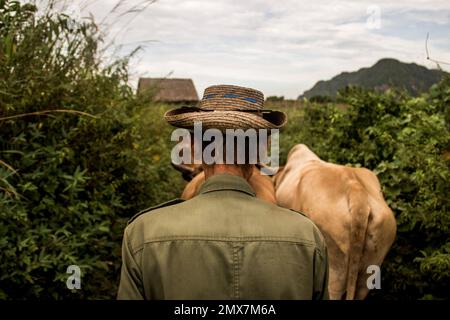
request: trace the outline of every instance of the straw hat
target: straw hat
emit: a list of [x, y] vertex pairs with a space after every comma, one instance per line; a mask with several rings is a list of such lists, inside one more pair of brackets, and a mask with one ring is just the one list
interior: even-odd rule
[[202, 123], [202, 129], [216, 128], [222, 131], [226, 129], [241, 129], [246, 130], [251, 128], [256, 129], [275, 129], [280, 128], [286, 123], [287, 119], [286, 114], [282, 112], [263, 109], [264, 101], [264, 96], [262, 92], [254, 89], [230, 85], [216, 85], [206, 88], [202, 99], [196, 107], [183, 107], [167, 111], [164, 116], [165, 120], [173, 126], [190, 129], [194, 127], [194, 121], [198, 121]]

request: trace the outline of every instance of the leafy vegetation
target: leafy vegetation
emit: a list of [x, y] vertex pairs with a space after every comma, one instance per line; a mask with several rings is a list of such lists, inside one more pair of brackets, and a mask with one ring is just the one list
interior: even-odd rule
[[268, 96], [266, 99], [267, 102], [277, 102], [286, 100], [284, 98], [284, 96]]
[[[93, 21], [76, 21], [65, 15], [50, 11], [37, 15], [35, 6], [11, 1], [0, 1], [0, 264], [0, 298], [112, 298], [115, 294], [120, 265], [122, 233], [127, 219], [139, 210], [168, 199], [180, 191], [182, 184], [178, 175], [171, 169], [167, 145], [170, 141], [170, 127], [161, 121], [153, 122], [153, 116], [161, 117], [165, 107], [145, 104], [143, 99], [136, 97], [127, 83], [127, 67], [129, 56], [105, 66], [97, 48], [102, 40]], [[80, 265], [82, 272], [82, 289], [71, 293], [66, 287], [67, 267], [73, 264]]]
[[[44, 299], [115, 298], [119, 274], [122, 233], [128, 218], [140, 210], [178, 196], [184, 184], [180, 176], [170, 165], [171, 129], [161, 118], [168, 106], [148, 102], [150, 97], [135, 95], [128, 84], [128, 62], [132, 55], [106, 64], [99, 47], [102, 41], [95, 23], [89, 20], [78, 21], [51, 10], [38, 14], [34, 5], [0, 0], [0, 299]], [[290, 148], [296, 143], [306, 143], [324, 160], [367, 167], [375, 171], [380, 178], [387, 201], [394, 211], [398, 222], [398, 237], [382, 268], [382, 290], [372, 293], [371, 298], [390, 299], [448, 298], [447, 287], [450, 267], [449, 222], [449, 157], [450, 82], [448, 78], [431, 88], [428, 94], [415, 98], [393, 91], [382, 94], [354, 89], [347, 90], [340, 98], [346, 105], [322, 104], [287, 100], [266, 102], [269, 109], [280, 109], [288, 112], [289, 122], [281, 135], [281, 156], [284, 161]], [[82, 268], [82, 289], [71, 291], [66, 288], [66, 268], [74, 263]]]

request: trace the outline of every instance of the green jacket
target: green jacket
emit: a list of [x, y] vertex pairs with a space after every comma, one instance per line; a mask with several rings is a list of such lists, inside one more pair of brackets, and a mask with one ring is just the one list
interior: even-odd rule
[[300, 213], [279, 207], [256, 198], [254, 191], [244, 178], [223, 174], [210, 177], [202, 186], [199, 195], [188, 201], [177, 201], [148, 210], [135, 216], [129, 223], [124, 232], [122, 255], [123, 262], [117, 299], [328, 299], [328, 270], [327, 251], [323, 236], [313, 222]]

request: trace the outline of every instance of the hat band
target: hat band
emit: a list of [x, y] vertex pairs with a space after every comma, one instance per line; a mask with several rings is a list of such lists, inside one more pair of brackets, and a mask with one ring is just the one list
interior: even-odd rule
[[248, 97], [246, 97], [241, 99], [237, 98], [216, 98], [204, 99], [200, 101], [200, 108], [211, 109], [220, 109], [224, 110], [233, 108], [237, 108], [241, 110], [246, 110], [250, 109], [255, 110], [261, 110], [263, 103], [255, 102], [250, 101]]
[[224, 94], [222, 95], [215, 93], [211, 93], [206, 95], [203, 97], [203, 100], [207, 100], [215, 98], [228, 99], [236, 99], [250, 102], [255, 103], [261, 102], [261, 98], [260, 97], [256, 95], [252, 96], [244, 96], [244, 97], [237, 94], [229, 93]]

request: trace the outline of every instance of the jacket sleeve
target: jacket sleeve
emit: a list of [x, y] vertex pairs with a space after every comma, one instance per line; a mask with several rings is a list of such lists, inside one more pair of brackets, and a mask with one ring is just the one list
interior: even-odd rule
[[127, 229], [125, 229], [122, 246], [122, 265], [120, 281], [117, 295], [117, 299], [122, 300], [143, 300], [144, 298], [142, 279], [142, 273], [140, 269], [130, 248], [128, 240]]
[[329, 270], [327, 248], [324, 242], [323, 242], [321, 250], [316, 249], [314, 255], [315, 255], [314, 260], [314, 285], [313, 300], [329, 300], [328, 284]]

